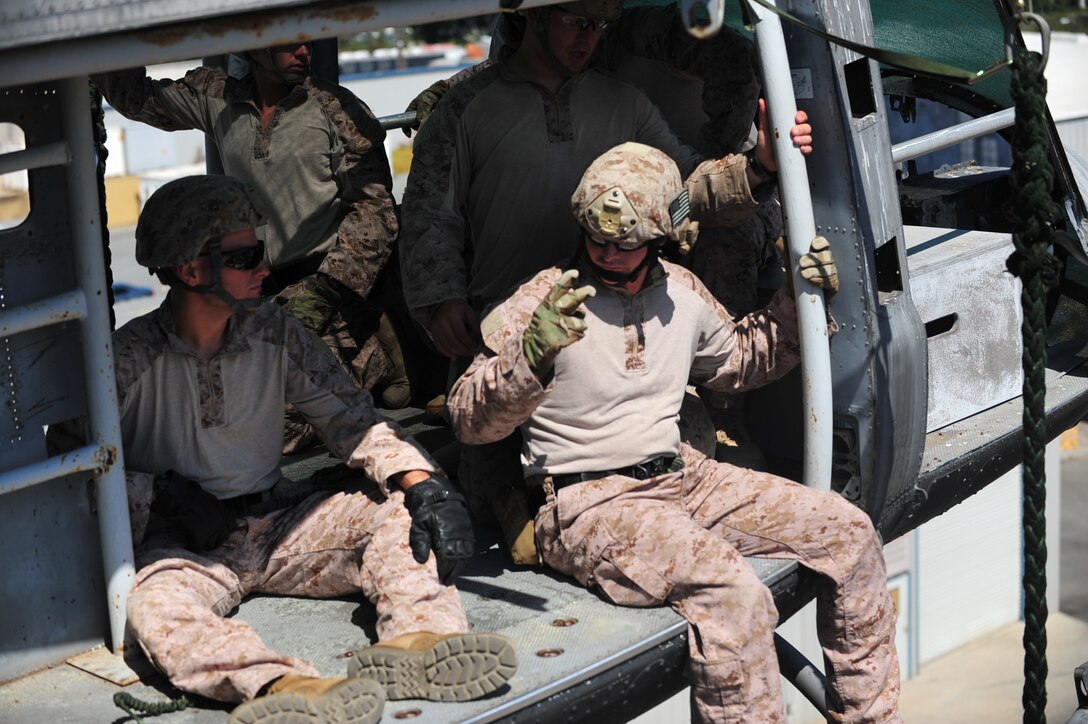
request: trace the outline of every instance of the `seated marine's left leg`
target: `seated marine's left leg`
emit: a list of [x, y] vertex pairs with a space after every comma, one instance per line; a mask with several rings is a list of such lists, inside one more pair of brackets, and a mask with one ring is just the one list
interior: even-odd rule
[[269, 570], [275, 571], [259, 590], [323, 598], [361, 592], [376, 606], [379, 644], [355, 652], [348, 665], [348, 677], [367, 677], [382, 683], [387, 699], [419, 698], [462, 701], [480, 697], [502, 686], [516, 671], [516, 655], [508, 639], [495, 633], [470, 632], [457, 589], [440, 583], [433, 554], [423, 565], [415, 561], [408, 543], [411, 519], [399, 490], [384, 498], [373, 484], [367, 484], [361, 491], [304, 502], [272, 553]]
[[896, 613], [888, 591], [881, 541], [867, 515], [837, 494], [814, 490], [785, 479], [707, 460], [697, 463], [685, 472], [684, 502], [694, 521], [721, 534], [743, 555], [794, 559], [822, 576], [817, 596], [818, 635], [829, 665], [829, 709], [835, 720], [854, 722], [898, 722], [899, 667], [894, 642]]

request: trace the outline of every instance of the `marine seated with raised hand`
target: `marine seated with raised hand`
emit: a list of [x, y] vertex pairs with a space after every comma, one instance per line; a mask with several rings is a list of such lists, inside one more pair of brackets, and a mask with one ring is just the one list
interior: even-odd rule
[[[793, 559], [818, 574], [817, 632], [829, 667], [829, 708], [835, 721], [898, 722], [899, 670], [895, 647], [895, 609], [888, 594], [881, 543], [867, 515], [837, 494], [814, 490], [785, 479], [709, 459], [681, 443], [677, 420], [689, 378], [715, 389], [742, 391], [781, 377], [799, 362], [796, 310], [790, 290], [780, 288], [767, 307], [735, 321], [690, 271], [658, 258], [658, 246], [683, 230], [681, 177], [675, 163], [660, 150], [629, 142], [605, 152], [588, 167], [570, 201], [582, 234], [580, 257], [566, 270], [555, 267], [540, 272], [484, 317], [484, 348], [452, 388], [447, 406], [457, 436], [466, 443], [487, 443], [521, 429], [523, 473], [540, 506], [535, 516], [536, 541], [543, 562], [617, 604], [631, 606], [670, 605], [688, 620], [692, 717], [699, 722], [786, 722], [773, 639], [778, 616], [772, 595], [743, 557], [760, 556]], [[803, 280], [833, 290], [837, 276], [829, 248], [819, 238], [800, 263]]]

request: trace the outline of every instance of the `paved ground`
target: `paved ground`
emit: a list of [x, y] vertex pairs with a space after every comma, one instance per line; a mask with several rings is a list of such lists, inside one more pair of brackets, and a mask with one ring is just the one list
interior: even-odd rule
[[[904, 683], [900, 709], [905, 722], [935, 722], [941, 724], [963, 724], [986, 721], [990, 724], [1022, 722], [1023, 654], [1022, 643], [1023, 623], [1015, 623], [1002, 628], [923, 666], [919, 675]], [[1048, 637], [1047, 720], [1049, 724], [1064, 724], [1077, 707], [1072, 678], [1074, 668], [1088, 660], [1088, 422], [1079, 425], [1079, 447], [1062, 455], [1062, 539], [1060, 551], [1049, 551], [1050, 555], [1060, 555], [1060, 611], [1050, 613], [1047, 626]]]

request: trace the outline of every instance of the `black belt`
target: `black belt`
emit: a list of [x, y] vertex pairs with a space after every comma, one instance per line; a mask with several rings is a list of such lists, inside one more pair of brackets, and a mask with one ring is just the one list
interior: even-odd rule
[[220, 502], [224, 504], [237, 514], [243, 512], [249, 507], [263, 503], [273, 498], [272, 488], [264, 491], [242, 495], [226, 499], [221, 499]]
[[618, 475], [643, 480], [672, 472], [677, 472], [683, 468], [683, 459], [679, 456], [662, 456], [639, 464], [617, 469], [601, 471], [552, 475], [554, 491], [565, 487], [582, 482], [600, 479], [614, 475]]

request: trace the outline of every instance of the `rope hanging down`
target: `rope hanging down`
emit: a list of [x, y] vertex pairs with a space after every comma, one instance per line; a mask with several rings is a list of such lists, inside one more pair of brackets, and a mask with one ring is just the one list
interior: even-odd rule
[[1046, 118], [1046, 83], [1041, 72], [1039, 54], [1020, 48], [1015, 51], [1010, 92], [1016, 104], [1016, 122], [1012, 144], [1011, 199], [1008, 215], [1014, 226], [1014, 252], [1007, 261], [1007, 268], [1021, 279], [1023, 367], [1023, 526], [1024, 656], [1023, 722], [1045, 723], [1047, 662], [1045, 625], [1047, 617], [1046, 588], [1045, 454], [1046, 436], [1045, 401], [1046, 339], [1046, 292], [1058, 283], [1059, 264], [1049, 250], [1053, 224], [1061, 212], [1051, 195], [1054, 177], [1050, 161]]

